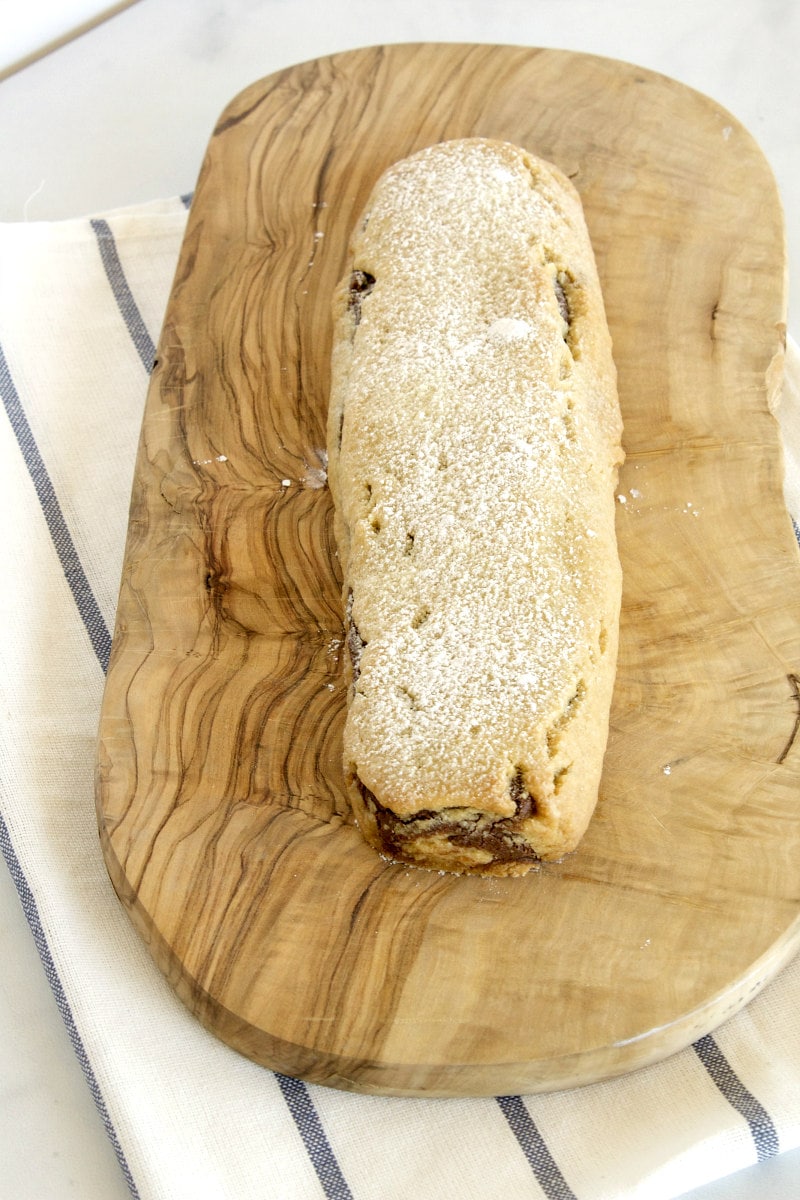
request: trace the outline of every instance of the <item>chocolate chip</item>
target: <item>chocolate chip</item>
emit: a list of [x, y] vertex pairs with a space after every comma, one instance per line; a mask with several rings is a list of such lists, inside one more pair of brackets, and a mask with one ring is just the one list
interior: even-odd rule
[[356, 326], [360, 323], [362, 299], [372, 291], [376, 282], [375, 277], [368, 273], [360, 270], [354, 270], [350, 277], [348, 307], [352, 314]]

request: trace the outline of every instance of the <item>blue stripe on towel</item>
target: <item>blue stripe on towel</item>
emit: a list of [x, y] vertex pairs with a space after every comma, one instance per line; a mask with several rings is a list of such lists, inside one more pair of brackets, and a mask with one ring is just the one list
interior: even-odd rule
[[156, 350], [134, 298], [124, 273], [117, 249], [115, 240], [109, 224], [104, 219], [91, 219], [91, 226], [94, 231], [105, 272], [117, 305], [144, 367], [148, 374], [152, 371]]
[[302, 1139], [327, 1200], [352, 1200], [352, 1193], [342, 1173], [308, 1089], [302, 1081], [276, 1072], [275, 1077]]
[[744, 1085], [735, 1073], [712, 1036], [708, 1034], [694, 1043], [693, 1048], [720, 1092], [732, 1107], [746, 1120], [751, 1132], [759, 1161], [775, 1156], [780, 1150], [778, 1133], [769, 1115], [762, 1105]]
[[[58, 551], [78, 608], [103, 670], [107, 671], [112, 640], [85, 576], [50, 479], [34, 438], [0, 346], [0, 386], [4, 403], [34, 485], [54, 543]], [[351, 1194], [326, 1135], [310, 1094], [304, 1082], [277, 1075], [282, 1093], [328, 1200], [350, 1200]], [[92, 223], [108, 278], [120, 312], [147, 373], [152, 369], [154, 350], [120, 262], [112, 232], [106, 222], [97, 220]], [[64, 993], [42, 935], [40, 935], [51, 966], [45, 966], [53, 989]], [[115, 1150], [118, 1145], [116, 1133], [106, 1124]], [[89, 1066], [84, 1049], [76, 1046], [79, 1058]], [[18, 863], [19, 878], [25, 882]], [[127, 1179], [131, 1172], [123, 1165]]]
[[[80, 614], [102, 669], [107, 669], [111, 643], [110, 635], [79, 560], [51, 481], [36, 443], [0, 345], [0, 391], [5, 409], [36, 491], [49, 531]], [[35, 899], [13, 846], [7, 825], [0, 813], [0, 848], [14, 883], [48, 981], [97, 1109], [134, 1200], [138, 1200], [138, 1192], [77, 1027], [45, 936]]]
[[42, 925], [37, 905], [13, 846], [6, 823], [0, 813], [0, 848], [15, 886], [45, 973], [77, 1058], [131, 1194], [134, 1200], [139, 1200], [139, 1194], [103, 1097], [102, 1092], [76, 1025], [72, 1011], [52, 957]]
[[[351, 1193], [325, 1132], [309, 1091], [302, 1081], [276, 1073], [279, 1086], [325, 1194], [328, 1200], [350, 1200]], [[105, 270], [120, 312], [147, 373], [152, 370], [155, 348], [146, 330], [117, 252], [113, 234], [107, 222], [94, 219], [91, 223], [96, 236]], [[192, 193], [180, 197], [186, 208], [190, 206]]]
[[92, 645], [104, 671], [107, 669], [111, 645], [111, 638], [79, 558], [48, 472], [37, 445], [9, 370], [3, 350], [0, 345], [0, 391], [5, 409], [39, 500], [56, 551]]
[[530, 1166], [538, 1183], [548, 1200], [578, 1200], [564, 1178], [520, 1096], [501, 1096], [496, 1099]]

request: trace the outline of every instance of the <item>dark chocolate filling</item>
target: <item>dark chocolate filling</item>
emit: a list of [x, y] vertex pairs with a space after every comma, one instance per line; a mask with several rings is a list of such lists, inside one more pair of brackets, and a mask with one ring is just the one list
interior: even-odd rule
[[509, 786], [509, 793], [516, 806], [516, 817], [523, 820], [535, 816], [537, 809], [536, 800], [524, 786], [521, 768], [517, 768]]
[[537, 861], [539, 857], [520, 836], [520, 822], [535, 811], [535, 800], [525, 791], [526, 801], [516, 800], [518, 811], [516, 817], [493, 820], [476, 815], [453, 820], [452, 810], [427, 810], [423, 810], [408, 817], [400, 817], [379, 803], [372, 792], [356, 777], [355, 781], [364, 802], [374, 817], [378, 828], [381, 845], [388, 856], [403, 859], [407, 857], [406, 847], [416, 839], [445, 831], [448, 840], [453, 846], [490, 851], [494, 863]]

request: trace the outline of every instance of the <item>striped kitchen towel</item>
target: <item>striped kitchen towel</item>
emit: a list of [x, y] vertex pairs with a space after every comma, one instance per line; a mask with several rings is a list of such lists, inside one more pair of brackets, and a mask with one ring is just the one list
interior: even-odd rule
[[[663, 1200], [800, 1144], [800, 961], [796, 960], [741, 1013], [682, 1053], [633, 1075], [570, 1092], [464, 1100], [399, 1099], [351, 1095], [304, 1084], [253, 1065], [207, 1033], [175, 998], [112, 892], [98, 844], [93, 801], [95, 739], [123, 554], [130, 487], [147, 380], [186, 220], [188, 197], [111, 213], [100, 219], [0, 227], [0, 384], [5, 412], [2, 424], [3, 539], [13, 574], [2, 592], [4, 749], [0, 843], [60, 1010], [132, 1194], [146, 1200], [318, 1199], [488, 1200], [499, 1195], [554, 1200]], [[787, 501], [796, 521], [800, 520], [800, 358], [792, 345], [781, 413], [787, 447]]]

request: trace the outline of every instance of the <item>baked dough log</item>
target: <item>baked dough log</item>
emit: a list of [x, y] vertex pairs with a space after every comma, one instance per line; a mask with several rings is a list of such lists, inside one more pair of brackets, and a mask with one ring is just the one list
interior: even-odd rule
[[385, 857], [438, 870], [500, 875], [524, 874], [537, 859], [557, 859], [576, 847], [596, 806], [616, 667], [621, 581], [615, 534], [614, 491], [622, 455], [616, 375], [595, 263], [577, 191], [556, 168], [513, 145], [482, 139], [441, 142], [394, 165], [379, 179], [352, 239], [352, 266], [337, 290], [328, 432], [329, 476], [342, 572], [349, 682], [343, 756], [350, 799], [362, 833]]

